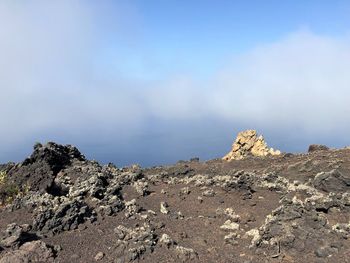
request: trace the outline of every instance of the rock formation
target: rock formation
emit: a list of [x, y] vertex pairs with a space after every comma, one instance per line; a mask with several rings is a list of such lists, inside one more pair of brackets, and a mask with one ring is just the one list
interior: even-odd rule
[[254, 130], [247, 130], [239, 133], [237, 137], [232, 146], [232, 150], [228, 154], [223, 157], [223, 159], [228, 161], [233, 160], [239, 160], [244, 158], [250, 155], [257, 156], [261, 156], [263, 157], [269, 155], [279, 155], [282, 153], [278, 150], [274, 150], [273, 148], [268, 148], [268, 147], [262, 135], [258, 136], [257, 132]]
[[309, 146], [308, 150], [309, 154], [310, 152], [321, 151], [326, 151], [330, 149], [328, 147], [324, 145], [313, 144]]

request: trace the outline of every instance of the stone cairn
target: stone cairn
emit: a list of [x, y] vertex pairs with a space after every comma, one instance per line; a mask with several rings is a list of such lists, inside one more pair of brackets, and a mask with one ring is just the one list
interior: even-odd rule
[[269, 148], [266, 143], [262, 135], [258, 136], [257, 132], [254, 130], [248, 130], [238, 133], [237, 137], [232, 146], [232, 150], [228, 154], [223, 157], [223, 160], [231, 161], [232, 160], [239, 160], [244, 158], [248, 156], [258, 156], [263, 157], [269, 155], [279, 155], [282, 153], [278, 150], [274, 150], [273, 148]]

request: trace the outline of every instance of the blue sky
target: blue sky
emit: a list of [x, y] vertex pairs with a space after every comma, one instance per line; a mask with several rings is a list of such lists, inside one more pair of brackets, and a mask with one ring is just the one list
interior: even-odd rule
[[140, 54], [129, 65], [132, 72], [139, 67], [139, 63], [142, 58], [142, 52], [150, 52], [154, 57], [154, 63], [159, 65], [159, 74], [165, 74], [172, 71], [181, 71], [205, 75], [224, 66], [228, 56], [232, 56], [250, 50], [258, 45], [275, 41], [286, 34], [301, 29], [310, 30], [317, 34], [325, 34], [333, 36], [338, 36], [348, 32], [350, 24], [349, 17], [350, 5], [348, 1], [285, 1], [215, 1], [210, 0], [172, 1], [149, 1], [139, 1], [133, 8], [139, 17], [137, 23], [142, 24], [139, 34], [141, 39]]
[[145, 165], [169, 163], [195, 156], [208, 159], [222, 156], [228, 151], [236, 133], [241, 129], [254, 128], [264, 134], [271, 145], [284, 151], [305, 151], [307, 145], [316, 142], [335, 147], [350, 145], [348, 117], [350, 113], [348, 105], [350, 76], [350, 1], [222, 1], [197, 0], [137, 1], [19, 1], [7, 0], [0, 2], [0, 74], [2, 125], [0, 132], [0, 162], [23, 159], [31, 150], [31, 145], [36, 141], [55, 141], [77, 145], [89, 157], [104, 162], [112, 161], [119, 165], [138, 163]]
[[[119, 69], [122, 73], [134, 77], [137, 73], [141, 78], [163, 77], [176, 72], [197, 74], [203, 77], [224, 66], [228, 58], [249, 50], [258, 45], [275, 41], [287, 34], [299, 30], [310, 30], [314, 33], [332, 36], [338, 36], [348, 32], [350, 4], [348, 1], [295, 1], [216, 1], [205, 0], [177, 1], [150, 1], [114, 1], [118, 4], [111, 5], [112, 10], [122, 7], [128, 10], [131, 17], [124, 18], [129, 25], [133, 28], [132, 32], [124, 31], [119, 35], [108, 39], [112, 43], [106, 43], [109, 47], [105, 52], [108, 61], [111, 52], [121, 50], [126, 58], [126, 63]], [[116, 18], [112, 18], [110, 23], [117, 23]], [[145, 56], [145, 54], [151, 54], [150, 58]], [[107, 30], [106, 35], [110, 34]]]

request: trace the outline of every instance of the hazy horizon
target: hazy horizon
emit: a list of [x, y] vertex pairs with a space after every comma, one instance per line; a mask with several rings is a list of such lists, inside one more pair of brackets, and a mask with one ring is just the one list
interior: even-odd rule
[[178, 160], [199, 157], [203, 160], [221, 157], [229, 150], [237, 132], [247, 129], [255, 129], [264, 136], [269, 146], [288, 152], [306, 152], [309, 144], [318, 143], [338, 148], [350, 145], [349, 101], [350, 97], [350, 1], [215, 1], [203, 0], [177, 1], [143, 0], [123, 1], [26, 1], [6, 0], [0, 2], [0, 83], [1, 98], [0, 163], [23, 160], [30, 153], [35, 142], [53, 141], [77, 146], [87, 157], [105, 163], [112, 162], [118, 165], [138, 163], [144, 166], [172, 163]]

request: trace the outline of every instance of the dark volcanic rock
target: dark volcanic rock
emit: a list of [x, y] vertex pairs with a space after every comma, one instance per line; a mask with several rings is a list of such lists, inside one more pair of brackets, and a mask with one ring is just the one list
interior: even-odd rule
[[50, 142], [44, 145], [38, 144], [34, 145], [34, 151], [29, 158], [25, 159], [22, 164], [24, 166], [32, 164], [38, 162], [44, 162], [48, 164], [55, 174], [64, 167], [70, 164], [73, 159], [85, 160], [84, 156], [80, 153], [78, 149], [70, 145], [65, 146], [57, 144], [53, 142]]
[[84, 223], [87, 219], [94, 220], [94, 216], [91, 209], [84, 203], [76, 200], [72, 201], [69, 201], [60, 205], [57, 209], [51, 208], [47, 208], [37, 215], [33, 222], [33, 228], [41, 234], [49, 235], [53, 235], [59, 233], [63, 231], [72, 230], [77, 228], [79, 224]]
[[37, 241], [28, 242], [22, 245], [19, 249], [12, 251], [8, 251], [3, 254], [0, 259], [0, 263], [20, 263], [41, 262], [45, 262], [47, 263], [54, 262], [54, 252], [52, 248], [47, 245], [42, 241], [37, 240]]
[[328, 147], [324, 145], [313, 144], [309, 146], [308, 151], [309, 153], [317, 151], [326, 151], [330, 149]]
[[35, 236], [30, 234], [29, 232], [31, 227], [29, 226], [31, 225], [18, 225], [15, 223], [11, 224], [9, 224], [6, 229], [2, 234], [0, 240], [0, 245], [4, 247], [17, 247], [25, 242], [29, 240], [35, 239]]
[[34, 150], [30, 157], [29, 157], [8, 171], [8, 179], [22, 190], [27, 187], [34, 191], [44, 191], [51, 187], [55, 177], [60, 170], [70, 165], [75, 161], [84, 161], [85, 157], [78, 151], [78, 149], [70, 145], [63, 146], [52, 142], [50, 142], [44, 145], [38, 144], [34, 145]]
[[192, 173], [193, 175], [193, 169], [192, 169], [187, 165], [180, 165], [177, 167], [168, 174], [170, 175], [179, 176], [188, 175]]
[[350, 178], [349, 176], [345, 176], [344, 174], [337, 170], [333, 170], [329, 172], [322, 172], [316, 175], [313, 181], [313, 185], [318, 189], [328, 192], [339, 192], [346, 191], [350, 189]]
[[0, 164], [0, 171], [2, 171], [8, 173], [9, 170], [11, 170], [11, 168], [15, 166], [15, 163], [11, 162], [4, 164]]
[[301, 253], [307, 250], [314, 250], [317, 257], [326, 257], [338, 251], [336, 250], [326, 249], [322, 246], [326, 243], [334, 243], [338, 237], [336, 233], [332, 232], [323, 213], [318, 213], [316, 208], [311, 206], [307, 207], [301, 202], [295, 202], [285, 199], [280, 207], [273, 211], [272, 216], [268, 222], [261, 228], [260, 233], [261, 237], [257, 243], [257, 246], [265, 249], [272, 256], [277, 255], [282, 251], [288, 251], [292, 249]]

